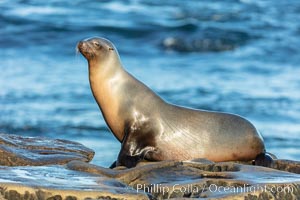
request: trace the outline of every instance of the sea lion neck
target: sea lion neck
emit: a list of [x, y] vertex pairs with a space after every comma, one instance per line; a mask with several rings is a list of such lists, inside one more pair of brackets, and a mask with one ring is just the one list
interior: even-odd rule
[[90, 59], [88, 60], [89, 74], [90, 75], [100, 77], [98, 78], [110, 77], [119, 72], [124, 71], [123, 67], [120, 61], [120, 59], [118, 55], [110, 55], [112, 56], [102, 61], [100, 61], [97, 59]]
[[120, 61], [117, 60], [113, 62], [105, 62], [97, 63], [89, 62], [89, 76], [90, 86], [94, 97], [101, 111], [103, 116], [111, 131], [118, 140], [122, 142], [124, 135], [123, 126], [123, 121], [118, 114], [119, 107], [120, 105], [116, 97], [120, 91], [117, 89], [124, 83], [120, 80], [126, 79], [123, 77], [128, 77], [127, 73], [121, 65]]

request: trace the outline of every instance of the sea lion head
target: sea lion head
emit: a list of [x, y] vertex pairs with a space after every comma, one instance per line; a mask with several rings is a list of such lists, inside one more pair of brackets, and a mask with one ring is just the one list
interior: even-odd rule
[[106, 60], [110, 57], [117, 54], [116, 49], [112, 43], [108, 40], [100, 37], [92, 37], [94, 38], [90, 38], [80, 41], [77, 45], [77, 49], [88, 61], [89, 62], [95, 62], [100, 63]]

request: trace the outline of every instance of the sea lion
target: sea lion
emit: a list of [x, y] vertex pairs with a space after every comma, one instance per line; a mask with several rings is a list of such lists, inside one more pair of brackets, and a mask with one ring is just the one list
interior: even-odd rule
[[145, 85], [130, 74], [123, 67], [117, 49], [109, 40], [103, 38], [95, 37], [81, 41], [77, 44], [77, 48], [88, 61], [90, 86], [95, 99], [99, 106], [105, 120], [111, 131], [118, 140], [122, 143], [120, 152], [117, 159], [117, 165], [122, 165], [128, 167], [133, 167], [141, 160], [157, 161], [168, 160], [188, 160], [198, 158], [205, 158], [215, 162], [226, 161], [249, 161], [255, 159], [257, 155], [264, 154], [265, 150], [263, 139], [254, 126], [247, 120], [237, 115], [226, 113], [192, 109], [170, 104], [165, 101]]

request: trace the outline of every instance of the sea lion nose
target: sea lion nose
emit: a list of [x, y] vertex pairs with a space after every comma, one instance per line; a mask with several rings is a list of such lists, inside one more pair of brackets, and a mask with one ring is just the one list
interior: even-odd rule
[[80, 49], [83, 47], [84, 42], [83, 41], [80, 41], [79, 43], [78, 41], [77, 48]]

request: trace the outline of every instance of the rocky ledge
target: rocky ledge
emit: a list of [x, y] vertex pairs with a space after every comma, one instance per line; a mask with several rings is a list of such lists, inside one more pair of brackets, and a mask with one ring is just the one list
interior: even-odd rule
[[70, 161], [75, 160], [79, 160], [87, 162], [91, 161], [94, 155], [94, 151], [78, 143], [70, 141], [57, 139], [52, 139], [40, 137], [29, 137], [7, 134], [0, 133], [0, 166], [36, 166], [52, 164], [64, 164]]
[[173, 161], [155, 162], [143, 162], [134, 168], [128, 169], [120, 167], [113, 169], [105, 168], [87, 163], [93, 158], [93, 151], [77, 143], [64, 140], [55, 140], [44, 138], [23, 137], [6, 134], [0, 134], [0, 199], [19, 200], [17, 199], [43, 200], [108, 199], [185, 199], [189, 198], [200, 199], [243, 199], [247, 200], [282, 199], [300, 199], [300, 162], [283, 160], [277, 160], [272, 164], [272, 168], [259, 167], [244, 163], [225, 162], [217, 164], [207, 160], [198, 160], [177, 162]]

